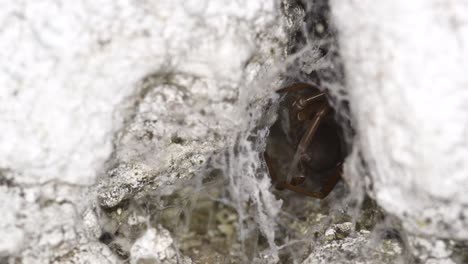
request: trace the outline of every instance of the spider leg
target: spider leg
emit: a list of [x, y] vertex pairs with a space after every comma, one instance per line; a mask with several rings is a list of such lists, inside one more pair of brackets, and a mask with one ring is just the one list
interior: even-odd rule
[[322, 105], [317, 112], [309, 124], [307, 129], [300, 141], [294, 158], [292, 163], [290, 172], [285, 182], [280, 182], [276, 185], [290, 190], [309, 196], [320, 199], [324, 198], [332, 191], [334, 187], [341, 177], [342, 173], [342, 165], [340, 164], [338, 165], [330, 176], [326, 181], [319, 192], [310, 192], [296, 185], [292, 177], [291, 173], [296, 173], [299, 161], [304, 153], [312, 142], [313, 137], [315, 134], [324, 116], [331, 110], [329, 106], [325, 105]]
[[297, 109], [298, 110], [302, 110], [312, 103], [313, 102], [325, 96], [325, 94], [324, 92], [320, 92], [320, 93], [304, 98], [300, 98], [296, 100], [293, 104]]
[[303, 188], [296, 186], [303, 182], [294, 183], [295, 179], [300, 177], [293, 178], [290, 184], [286, 181], [280, 181], [274, 169], [272, 160], [266, 152], [264, 154], [265, 163], [266, 162], [269, 174], [272, 180], [272, 182], [276, 189], [281, 190], [287, 189], [298, 193], [319, 199], [325, 198], [333, 189], [342, 176], [342, 164], [337, 165], [337, 166], [330, 176], [326, 181], [320, 191], [316, 192], [311, 192], [307, 191]]
[[301, 194], [313, 197], [318, 199], [322, 199], [326, 197], [333, 189], [342, 176], [342, 166], [338, 165], [331, 176], [327, 180], [321, 190], [317, 192], [313, 192], [307, 191], [304, 189], [286, 182], [278, 182], [277, 187], [290, 190]]
[[299, 143], [291, 165], [290, 170], [287, 176], [286, 181], [291, 183], [292, 174], [296, 174], [298, 165], [298, 163], [306, 150], [311, 143], [314, 136], [320, 123], [325, 115], [330, 111], [330, 107], [325, 104], [322, 104], [313, 118], [308, 125], [308, 127], [305, 133], [302, 137]]
[[[272, 158], [265, 152], [264, 155], [264, 159], [267, 165], [268, 172], [272, 182], [278, 190], [283, 190], [284, 188], [282, 183], [285, 181], [280, 181], [275, 170], [274, 170]], [[301, 184], [305, 179], [304, 177], [304, 179], [297, 177], [293, 179], [293, 183], [291, 184], [296, 185]], [[295, 183], [294, 182], [295, 179], [297, 179]]]
[[276, 171], [274, 171], [273, 163], [272, 160], [269, 155], [265, 152], [264, 153], [264, 159], [267, 165], [268, 170], [270, 177], [272, 181], [272, 183], [276, 183], [278, 181], [278, 177], [277, 176]]
[[322, 199], [325, 198], [333, 189], [342, 176], [342, 164], [339, 164], [335, 169], [330, 177], [328, 178], [323, 186], [320, 191], [321, 197], [318, 198]]
[[[300, 140], [292, 161], [289, 172], [285, 180], [280, 180], [273, 167], [273, 161], [265, 152], [264, 157], [273, 183], [278, 190], [287, 189], [305, 195], [320, 199], [325, 198], [333, 189], [342, 176], [342, 165], [338, 164], [334, 170], [326, 180], [320, 191], [312, 192], [298, 186], [304, 182], [305, 178], [303, 175], [293, 177], [293, 175], [297, 175], [299, 162], [310, 145], [322, 120], [332, 109], [325, 103], [318, 107], [312, 119], [310, 119], [307, 125], [306, 131]], [[308, 119], [306, 112], [306, 108], [319, 99], [324, 97], [326, 93], [321, 92], [305, 97], [300, 98], [293, 102], [293, 109], [291, 113], [293, 118], [296, 118], [300, 121], [304, 121]], [[309, 88], [313, 88], [319, 90], [316, 85], [304, 83], [296, 83], [296, 84], [277, 90], [277, 93], [282, 93], [297, 92]]]
[[328, 105], [325, 104], [321, 106], [320, 107], [313, 118], [309, 124], [309, 126], [299, 143], [296, 153], [302, 155], [310, 144], [323, 118], [331, 109]]
[[298, 193], [309, 196], [319, 199], [323, 199], [326, 195], [322, 195], [324, 194], [321, 192], [310, 192], [300, 187], [290, 184], [286, 182], [280, 182], [276, 185], [284, 189], [287, 189], [295, 192]]

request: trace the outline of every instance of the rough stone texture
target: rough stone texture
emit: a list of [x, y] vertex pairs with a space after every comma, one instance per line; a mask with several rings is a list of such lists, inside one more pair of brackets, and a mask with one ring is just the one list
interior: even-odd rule
[[[360, 231], [360, 232], [353, 234], [342, 239], [338, 239], [334, 238], [321, 244], [315, 244], [311, 253], [307, 259], [302, 262], [304, 264], [323, 264], [327, 263], [331, 264], [336, 263], [376, 263], [405, 263], [401, 257], [403, 251], [400, 244], [398, 242], [391, 240], [383, 240], [379, 241], [373, 240], [369, 231]], [[337, 229], [331, 228], [335, 232], [340, 232], [338, 227]]]
[[99, 195], [102, 206], [107, 208], [116, 206], [123, 200], [132, 197], [144, 188], [156, 190], [179, 184], [192, 177], [206, 162], [214, 153], [225, 147], [226, 131], [233, 131], [233, 123], [231, 119], [233, 108], [233, 102], [237, 99], [237, 95], [233, 87], [220, 85], [217, 81], [186, 74], [172, 74], [163, 76], [152, 76], [144, 84], [143, 89], [149, 90], [140, 101], [134, 117], [120, 134], [114, 155], [117, 167], [109, 171], [109, 179], [104, 178], [99, 191]]
[[142, 237], [138, 238], [132, 246], [130, 253], [131, 253], [131, 264], [145, 263], [178, 264], [191, 264], [192, 262], [189, 258], [180, 256], [176, 251], [173, 244], [173, 240], [168, 230], [161, 227], [156, 228], [152, 228], [148, 229]]
[[120, 126], [115, 114], [117, 106], [133, 90], [134, 86], [143, 76], [163, 63], [160, 36], [163, 30], [157, 17], [144, 7], [150, 3], [144, 1], [138, 4], [126, 0], [89, 2], [83, 1], [64, 2], [53, 0], [23, 3], [7, 0], [0, 12], [3, 29], [0, 34], [3, 68], [0, 78], [0, 116], [2, 132], [0, 138], [0, 167], [9, 168], [21, 173], [23, 182], [43, 182], [53, 179], [76, 184], [92, 184], [112, 150], [112, 135]]
[[114, 263], [118, 260], [106, 246], [96, 241], [100, 231], [97, 218], [91, 207], [83, 215], [84, 220], [81, 224], [82, 211], [89, 201], [86, 197], [86, 192], [82, 187], [51, 182], [40, 184], [18, 184], [15, 180], [18, 176], [12, 171], [0, 171], [0, 194], [2, 201], [0, 208], [2, 215], [0, 219], [0, 228], [2, 236], [0, 236], [0, 260], [24, 263], [84, 263], [97, 261], [101, 263]]
[[[281, 43], [282, 31], [274, 1], [191, 1], [155, 0], [81, 1], [67, 2], [47, 0], [39, 2], [24, 2], [6, 1], [0, 11], [0, 40], [2, 67], [0, 78], [0, 150], [0, 200], [9, 202], [0, 204], [3, 216], [0, 222], [0, 262], [45, 263], [114, 263], [130, 249], [135, 238], [106, 245], [110, 235], [104, 231], [117, 229], [128, 212], [122, 207], [115, 211], [117, 221], [107, 221], [95, 204], [96, 195], [104, 208], [112, 207], [140, 193], [143, 187], [170, 193], [170, 188], [159, 188], [183, 183], [205, 163], [210, 154], [228, 143], [221, 139], [231, 127], [227, 123], [237, 124], [239, 115], [231, 113], [237, 103], [241, 112], [253, 100], [264, 97], [248, 88], [264, 69], [268, 59], [270, 64], [282, 56]], [[103, 177], [98, 194], [93, 185], [108, 167], [111, 178]], [[141, 226], [142, 215], [131, 226]]]
[[[308, 263], [392, 263], [410, 259], [405, 254], [406, 249], [420, 261], [431, 263], [463, 263], [467, 261], [466, 242], [448, 239], [408, 237], [395, 231], [398, 239], [379, 236], [379, 230], [393, 230], [399, 224], [389, 223], [375, 204], [356, 211], [346, 202], [342, 183], [323, 203], [289, 193], [279, 195], [280, 201], [270, 191], [270, 182], [261, 158], [268, 126], [275, 117], [273, 91], [280, 87], [279, 76], [286, 80], [319, 81], [335, 95], [340, 95], [342, 78], [333, 31], [325, 20], [328, 14], [327, 1], [282, 1], [280, 6], [275, 1], [123, 0], [80, 1], [68, 2], [47, 0], [39, 2], [5, 2], [0, 11], [2, 68], [0, 74], [0, 189], [0, 226], [0, 263], [120, 263], [124, 259], [134, 263], [216, 263], [230, 261], [236, 263], [277, 263], [284, 260]], [[440, 1], [428, 10], [421, 0], [409, 3], [387, 2], [385, 8], [372, 9], [366, 1], [357, 5], [342, 0], [335, 10], [336, 20], [343, 33], [342, 42], [351, 89], [350, 98], [357, 124], [357, 145], [370, 169], [374, 189], [368, 189], [384, 208], [400, 217], [408, 231], [451, 238], [466, 238], [466, 196], [461, 195], [467, 179], [460, 173], [466, 165], [464, 142], [455, 142], [466, 131], [466, 118], [462, 103], [467, 97], [458, 88], [467, 81], [460, 72], [467, 64], [455, 40], [463, 47], [465, 6], [456, 3], [452, 9]], [[416, 32], [423, 34], [426, 25], [438, 24], [431, 28], [448, 49], [442, 56], [435, 48], [441, 46], [437, 39], [423, 44], [421, 35], [398, 31], [408, 27], [394, 23], [393, 17], [412, 18], [415, 13], [396, 8], [402, 6], [416, 9], [424, 15], [415, 17]], [[286, 40], [279, 9], [286, 12], [285, 27], [289, 32], [288, 59], [283, 60]], [[445, 106], [428, 118], [426, 101]], [[412, 51], [415, 56], [380, 53], [395, 49]], [[388, 46], [382, 34], [395, 33], [398, 38]], [[428, 57], [437, 62], [426, 68], [416, 63]], [[458, 57], [459, 67], [443, 69], [438, 65], [450, 65]], [[389, 137], [389, 120], [393, 120], [395, 136]], [[402, 71], [419, 79], [399, 78]], [[357, 150], [347, 167], [357, 164]], [[224, 174], [222, 181], [210, 181], [219, 174]], [[392, 24], [387, 23], [385, 11], [392, 19]], [[453, 132], [453, 141], [438, 140], [447, 138]], [[99, 174], [99, 186], [87, 187], [95, 183]]]
[[[400, 217], [407, 231], [442, 238], [468, 240], [468, 198], [466, 194], [468, 162], [468, 110], [466, 106], [468, 99], [467, 85], [468, 51], [466, 47], [468, 40], [468, 5], [462, 1], [419, 0], [415, 1], [372, 1], [332, 0], [332, 8], [335, 22], [339, 30], [341, 50], [345, 64], [347, 83], [356, 132], [355, 151], [348, 163], [348, 181], [366, 182], [369, 192], [385, 210]], [[362, 179], [366, 172], [370, 178]], [[367, 167], [358, 167], [363, 164], [362, 159]]]
[[[233, 198], [240, 200], [231, 204], [244, 211], [245, 203], [255, 196], [257, 206], [261, 209], [236, 221], [243, 225], [248, 222], [255, 227], [256, 223], [246, 217], [263, 217], [262, 232], [274, 233], [274, 221], [268, 220], [278, 212], [279, 204], [271, 206], [270, 200], [277, 201], [268, 189], [270, 181], [266, 174], [261, 181], [257, 181], [258, 168], [262, 166], [259, 154], [260, 149], [251, 150], [250, 133], [263, 113], [263, 109], [277, 87], [277, 69], [273, 67], [283, 57], [284, 35], [274, 1], [241, 2], [237, 3], [209, 1], [205, 7], [197, 6], [197, 16], [182, 7], [177, 14], [181, 20], [193, 22], [194, 26], [179, 31], [172, 37], [194, 42], [191, 49], [171, 50], [171, 59], [182, 63], [149, 74], [139, 85], [128, 104], [128, 112], [122, 129], [114, 141], [114, 153], [109, 161], [110, 167], [106, 177], [101, 178], [98, 191], [99, 203], [106, 211], [108, 223], [105, 229], [113, 237], [108, 245], [125, 258], [136, 235], [141, 231], [141, 225], [128, 224], [128, 220], [134, 213], [139, 215], [149, 204], [156, 208], [147, 217], [152, 218], [161, 215], [164, 208], [153, 205], [157, 201], [164, 205], [168, 200], [183, 199], [186, 194], [181, 190], [180, 185], [193, 186], [196, 193], [204, 180], [210, 181], [210, 171], [232, 170], [226, 176], [234, 187], [230, 190]], [[222, 236], [237, 237], [237, 232], [245, 232], [244, 228], [235, 229], [228, 225], [221, 225], [219, 232], [206, 240]], [[177, 232], [178, 227], [172, 226], [182, 220], [181, 213], [172, 216], [171, 231]], [[211, 199], [226, 199], [224, 190]], [[205, 255], [203, 246], [199, 245], [196, 251], [202, 251], [203, 258], [214, 259]], [[274, 236], [268, 236], [269, 241], [273, 243]], [[174, 195], [170, 196], [174, 189], [178, 190]], [[191, 236], [189, 230], [184, 236]], [[172, 197], [164, 200], [164, 196]]]
[[95, 222], [91, 231], [79, 221], [86, 207], [93, 208], [94, 192], [85, 186], [95, 182], [111, 152], [113, 135], [121, 125], [116, 110], [142, 77], [166, 61], [160, 56], [160, 22], [145, 7], [149, 2], [111, 1], [83, 1], [65, 2], [50, 0], [39, 2], [29, 1], [25, 2], [5, 1], [0, 12], [0, 20], [3, 28], [0, 33], [1, 58], [3, 67], [0, 74], [0, 150], [0, 200], [7, 201], [1, 204], [2, 216], [0, 223], [0, 253], [2, 262], [39, 263], [115, 263], [117, 259], [107, 246], [97, 242], [100, 228]]
[[409, 236], [409, 247], [411, 250], [413, 255], [419, 259], [423, 263], [428, 263], [433, 264], [437, 263], [446, 264], [465, 263], [466, 259], [464, 260], [454, 252], [455, 245], [454, 241], [445, 241], [434, 238], [425, 238], [414, 236]]

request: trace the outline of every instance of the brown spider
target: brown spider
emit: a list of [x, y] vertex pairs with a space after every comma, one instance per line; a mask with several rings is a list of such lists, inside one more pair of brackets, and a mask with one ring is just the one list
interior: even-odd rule
[[325, 198], [332, 190], [341, 177], [343, 161], [346, 155], [346, 148], [341, 127], [336, 121], [333, 108], [329, 104], [325, 94], [312, 84], [297, 83], [281, 89], [276, 92], [285, 95], [279, 107], [279, 118], [271, 128], [264, 157], [273, 183], [277, 189], [288, 189], [295, 192], [321, 199]]

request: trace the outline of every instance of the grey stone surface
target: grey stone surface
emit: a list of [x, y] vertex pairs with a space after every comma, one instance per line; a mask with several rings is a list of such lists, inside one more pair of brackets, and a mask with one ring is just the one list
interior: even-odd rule
[[104, 178], [99, 191], [100, 204], [107, 208], [116, 206], [123, 200], [134, 196], [143, 189], [152, 190], [179, 184], [191, 178], [199, 169], [205, 165], [208, 158], [226, 146], [226, 139], [227, 131], [232, 131], [234, 124], [231, 119], [233, 108], [233, 102], [237, 100], [237, 94], [234, 87], [226, 86], [218, 86], [218, 82], [193, 75], [169, 73], [168, 75], [149, 77], [142, 85], [142, 89], [147, 90], [136, 107], [133, 117], [119, 135], [118, 141], [114, 155], [117, 166], [108, 172], [109, 178]]
[[412, 235], [408, 236], [408, 248], [412, 255], [419, 261], [423, 263], [429, 263], [433, 264], [437, 263], [446, 264], [463, 263], [467, 263], [468, 259], [468, 243], [465, 241], [460, 241], [445, 239], [439, 239], [436, 237], [423, 237]]
[[[328, 236], [326, 242], [313, 244], [311, 254], [302, 262], [303, 264], [348, 263], [400, 263], [408, 263], [401, 258], [403, 249], [397, 241], [387, 240], [376, 241], [372, 239], [371, 232], [367, 231], [361, 231], [352, 234], [340, 239], [329, 239]], [[340, 227], [333, 227], [328, 230], [332, 230], [335, 232], [339, 232]]]
[[[378, 3], [371, 1], [331, 1], [334, 19], [339, 30], [341, 53], [345, 63], [349, 98], [356, 131], [354, 154], [349, 157], [347, 178], [353, 186], [366, 185], [368, 191], [385, 210], [399, 217], [408, 232], [441, 238], [468, 240], [468, 198], [466, 194], [468, 162], [468, 146], [467, 142], [468, 112], [465, 106], [468, 99], [466, 84], [468, 80], [464, 70], [468, 65], [466, 44], [468, 35], [467, 16], [468, 7], [464, 2], [443, 3], [439, 1], [382, 1]], [[442, 42], [445, 50], [439, 49]]]
[[[5, 53], [0, 74], [0, 178], [0, 230], [0, 263], [223, 263], [277, 263], [294, 261], [298, 263], [464, 263], [468, 261], [467, 247], [466, 153], [466, 137], [465, 82], [465, 6], [457, 3], [454, 8], [441, 3], [425, 9], [427, 2], [390, 1], [374, 2], [331, 1], [341, 40], [340, 46], [336, 45], [335, 32], [326, 21], [329, 11], [326, 0], [312, 1], [302, 4], [297, 1], [229, 1], [169, 0], [70, 2], [49, 0], [35, 3], [7, 1], [0, 11], [0, 20], [5, 27], [0, 32], [0, 46]], [[339, 184], [328, 198], [321, 202], [289, 193], [272, 192], [262, 156], [268, 126], [275, 118], [276, 89], [291, 81], [319, 81], [334, 97], [334, 105], [349, 99], [357, 135], [353, 154], [346, 164], [346, 182]], [[438, 40], [427, 42], [424, 36], [412, 33], [423, 33], [426, 25], [432, 25], [434, 36], [444, 39], [450, 53], [441, 55]], [[416, 30], [409, 33], [406, 26], [394, 22], [393, 15], [415, 22]], [[343, 53], [349, 92], [345, 89], [338, 49]], [[376, 202], [364, 196], [363, 190], [363, 185]], [[445, 105], [436, 112], [432, 111], [435, 105]], [[406, 8], [419, 11], [408, 13]]]
[[[97, 261], [101, 263], [116, 263], [117, 259], [107, 246], [97, 242], [100, 232], [98, 220], [91, 207], [83, 215], [82, 213], [90, 200], [86, 195], [91, 193], [83, 187], [69, 184], [57, 183], [53, 181], [42, 184], [22, 184], [15, 181], [17, 177], [16, 173], [4, 170], [0, 172], [0, 197], [2, 201], [0, 208], [2, 215], [0, 219], [0, 227], [2, 235], [0, 239], [0, 259], [8, 263], [62, 263], [84, 263]], [[83, 216], [84, 222], [80, 222]]]
[[[4, 217], [0, 220], [0, 261], [30, 263], [117, 263], [127, 256], [138, 233], [143, 215], [132, 219], [127, 239], [114, 241], [108, 231], [116, 230], [123, 224], [119, 221], [129, 216], [128, 207], [120, 207], [123, 202], [148, 193], [169, 194], [172, 188], [186, 182], [205, 164], [209, 156], [230, 144], [224, 138], [233, 129], [229, 124], [238, 122], [234, 113], [256, 98], [247, 88], [265, 68], [266, 61], [276, 61], [281, 55], [282, 28], [277, 26], [278, 13], [274, 1], [206, 1], [204, 5], [197, 1], [132, 1], [66, 2], [48, 0], [40, 3], [7, 1], [0, 11], [0, 20], [5, 29], [0, 32], [3, 68], [0, 75], [0, 120], [0, 166], [2, 173], [0, 180], [0, 198], [7, 202], [0, 205]], [[115, 218], [103, 216], [100, 206], [106, 209], [116, 207]]]
[[130, 250], [131, 256], [131, 264], [146, 263], [177, 264], [191, 264], [192, 262], [189, 258], [182, 256], [176, 250], [173, 244], [173, 240], [169, 231], [161, 227], [148, 229], [141, 237], [137, 239]]

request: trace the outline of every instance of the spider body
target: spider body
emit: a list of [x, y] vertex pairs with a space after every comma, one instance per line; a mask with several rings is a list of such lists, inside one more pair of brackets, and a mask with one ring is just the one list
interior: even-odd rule
[[267, 166], [274, 185], [279, 189], [287, 189], [316, 198], [322, 199], [329, 194], [341, 177], [343, 160], [347, 154], [341, 127], [335, 120], [335, 113], [328, 101], [326, 94], [313, 85], [302, 83], [298, 83], [276, 91], [284, 96], [279, 107], [279, 116], [277, 122], [272, 126], [264, 155]]

